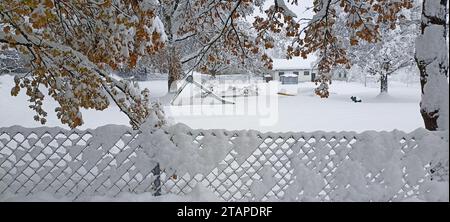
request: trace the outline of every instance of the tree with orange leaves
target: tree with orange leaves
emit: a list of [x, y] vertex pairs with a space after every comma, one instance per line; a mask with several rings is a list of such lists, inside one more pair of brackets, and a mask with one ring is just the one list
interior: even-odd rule
[[[300, 56], [305, 57], [309, 54], [318, 51], [320, 56], [319, 65], [320, 76], [317, 80], [319, 86], [315, 93], [322, 97], [328, 97], [328, 85], [331, 79], [329, 73], [332, 67], [338, 65], [351, 65], [348, 56], [348, 49], [340, 42], [339, 33], [335, 31], [337, 15], [345, 14], [346, 18], [345, 25], [352, 30], [351, 35], [344, 40], [349, 41], [350, 45], [356, 45], [363, 41], [371, 43], [381, 41], [380, 24], [386, 24], [392, 29], [396, 28], [400, 12], [405, 9], [413, 8], [413, 0], [314, 0], [313, 9], [315, 15], [303, 28], [286, 6], [283, 0], [274, 0], [274, 6], [266, 11], [267, 18], [256, 18], [254, 25], [259, 32], [260, 40], [270, 45], [273, 39], [265, 37], [269, 31], [278, 33], [284, 28], [288, 36], [294, 38], [287, 52], [287, 57]], [[426, 128], [430, 130], [443, 130], [448, 129], [449, 125], [448, 95], [449, 91], [448, 78], [448, 46], [446, 41], [448, 28], [446, 21], [448, 16], [448, 0], [423, 0], [422, 5], [421, 33], [416, 41], [415, 50], [415, 59], [420, 72], [422, 89], [421, 112]], [[298, 0], [285, 0], [293, 4], [298, 4]]]
[[[347, 50], [340, 41], [339, 37], [339, 33], [335, 31], [336, 25], [336, 21], [339, 15], [345, 14], [346, 18], [345, 25], [353, 31], [347, 40], [353, 45], [358, 44], [359, 41], [375, 42], [380, 40], [380, 23], [388, 23], [393, 28], [395, 28], [398, 13], [403, 9], [412, 7], [411, 0], [401, 0], [397, 1], [383, 0], [340, 0], [336, 1], [328, 0], [314, 0], [313, 7], [314, 15], [304, 27], [301, 26], [299, 21], [295, 19], [283, 0], [275, 0], [275, 7], [272, 7], [266, 11], [267, 18], [257, 18], [254, 25], [259, 31], [261, 39], [266, 44], [271, 44], [272, 38], [265, 38], [267, 31], [275, 32], [279, 32], [284, 28], [288, 36], [292, 38], [292, 42], [287, 51], [287, 58], [298, 56], [306, 58], [310, 53], [319, 52], [319, 60], [318, 67], [320, 72], [316, 81], [319, 86], [315, 93], [321, 97], [328, 97], [328, 85], [331, 79], [330, 70], [337, 65], [349, 65], [350, 61], [347, 54]], [[298, 4], [298, 0], [287, 0], [292, 4]]]
[[[16, 96], [21, 88], [26, 89], [31, 103], [30, 108], [36, 111], [35, 119], [44, 123], [47, 113], [42, 108], [43, 95], [38, 86], [49, 88], [49, 94], [61, 105], [55, 110], [62, 122], [73, 128], [83, 123], [80, 108], [106, 109], [110, 97], [129, 118], [132, 125], [137, 128], [151, 112], [148, 103], [148, 90], [138, 91], [128, 83], [110, 78], [107, 72], [125, 64], [133, 68], [141, 57], [160, 51], [165, 46], [168, 62], [169, 82], [181, 78], [187, 66], [192, 70], [199, 67], [202, 62], [216, 60], [210, 50], [223, 44], [223, 49], [237, 55], [246, 51], [255, 51], [263, 46], [266, 50], [275, 46], [271, 33], [283, 32], [293, 41], [287, 49], [287, 57], [303, 56], [317, 51], [320, 57], [317, 95], [328, 98], [329, 71], [336, 65], [350, 65], [347, 49], [341, 41], [348, 41], [351, 46], [363, 41], [371, 43], [381, 41], [380, 24], [386, 24], [392, 29], [396, 28], [400, 10], [412, 8], [412, 0], [314, 0], [313, 9], [315, 15], [304, 27], [285, 3], [298, 4], [298, 0], [273, 0], [273, 4], [266, 12], [266, 17], [256, 17], [253, 26], [257, 32], [256, 38], [248, 38], [236, 27], [237, 21], [252, 13], [255, 7], [263, 4], [265, 0], [198, 0], [194, 1], [178, 0], [173, 1], [159, 0], [106, 0], [100, 1], [78, 0], [71, 1], [53, 0], [37, 1], [2, 0], [0, 4], [0, 42], [5, 47], [15, 48], [28, 57], [32, 68], [30, 75], [16, 79], [16, 84], [11, 93]], [[415, 58], [421, 74], [422, 94], [421, 111], [427, 130], [448, 129], [448, 61], [446, 38], [447, 0], [423, 0], [421, 34], [417, 41]], [[346, 16], [345, 26], [352, 30], [347, 38], [341, 38], [335, 29], [338, 13]], [[260, 58], [269, 69], [273, 60], [263, 52]], [[180, 51], [180, 45], [191, 48], [190, 52], [183, 55]]]
[[137, 127], [142, 123], [151, 111], [148, 99], [148, 90], [140, 91], [125, 81], [118, 81], [110, 77], [108, 70], [115, 69], [122, 64], [127, 64], [132, 67], [140, 57], [159, 50], [164, 44], [164, 28], [156, 15], [151, 1], [124, 0], [120, 1], [111, 0], [95, 1], [76, 0], [72, 1], [50, 0], [31, 0], [27, 1], [11, 0], [1, 0], [0, 5], [0, 23], [2, 27], [0, 31], [0, 43], [3, 48], [14, 48], [27, 57], [32, 71], [27, 75], [15, 78], [15, 87], [11, 90], [11, 95], [17, 95], [21, 89], [25, 89], [31, 103], [29, 107], [36, 112], [34, 119], [44, 124], [46, 120], [47, 112], [41, 107], [45, 96], [41, 91], [40, 87], [48, 88], [48, 95], [55, 99], [60, 105], [55, 110], [61, 122], [73, 128], [84, 124], [80, 108], [103, 110], [109, 106], [112, 100], [129, 118], [132, 126]]

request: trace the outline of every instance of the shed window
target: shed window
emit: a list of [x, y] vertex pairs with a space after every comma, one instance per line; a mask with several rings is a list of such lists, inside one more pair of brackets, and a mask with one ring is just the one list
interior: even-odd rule
[[310, 74], [309, 71], [304, 71], [304, 74], [305, 76]]
[[299, 75], [299, 72], [295, 71], [296, 72], [292, 72], [294, 73], [292, 74]]

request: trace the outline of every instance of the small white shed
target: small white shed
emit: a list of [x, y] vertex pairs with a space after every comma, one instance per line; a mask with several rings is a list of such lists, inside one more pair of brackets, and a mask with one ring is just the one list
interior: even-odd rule
[[315, 66], [316, 57], [311, 55], [306, 59], [302, 59], [304, 58], [297, 57], [290, 59], [273, 59], [273, 68], [271, 73], [273, 80], [277, 80], [285, 84], [295, 84], [299, 82], [303, 82], [314, 81], [317, 75], [318, 71]]

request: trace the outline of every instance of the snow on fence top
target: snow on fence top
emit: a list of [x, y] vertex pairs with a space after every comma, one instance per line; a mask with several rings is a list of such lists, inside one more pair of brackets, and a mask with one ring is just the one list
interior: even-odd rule
[[140, 193], [145, 192], [187, 194], [199, 183], [209, 188], [219, 197], [227, 201], [396, 201], [414, 198], [429, 201], [448, 201], [448, 132], [429, 132], [421, 128], [409, 134], [398, 131], [386, 132], [370, 131], [358, 134], [353, 132], [273, 133], [263, 133], [255, 131], [195, 130], [180, 124], [161, 129], [144, 128], [137, 132], [127, 127], [111, 125], [83, 131], [57, 128], [25, 128], [17, 126], [0, 129], [0, 196], [13, 193], [26, 195], [44, 191], [75, 200], [81, 200], [92, 195], [116, 195], [122, 192]]

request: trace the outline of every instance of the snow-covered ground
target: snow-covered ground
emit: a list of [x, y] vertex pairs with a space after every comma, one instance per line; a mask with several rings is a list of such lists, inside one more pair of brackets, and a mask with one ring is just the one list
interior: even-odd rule
[[[11, 89], [14, 85], [14, 78], [9, 75], [2, 75], [0, 78], [0, 102], [1, 106], [0, 113], [2, 117], [0, 119], [0, 127], [19, 125], [26, 127], [37, 127], [42, 125], [33, 120], [34, 112], [28, 108], [29, 102], [24, 90], [21, 90], [17, 97], [13, 97], [10, 93]], [[82, 112], [84, 123], [79, 129], [94, 128], [104, 125], [109, 124], [128, 125], [129, 123], [126, 116], [121, 112], [117, 106], [113, 105], [103, 111], [91, 110], [83, 110]], [[68, 129], [69, 127], [61, 124], [54, 111], [55, 107], [57, 107], [57, 103], [45, 93], [43, 94], [46, 95], [46, 100], [43, 105], [44, 110], [48, 112], [47, 121], [46, 126], [59, 126]], [[151, 93], [151, 97], [159, 97], [164, 95], [167, 87], [167, 82], [159, 80], [157, 81], [151, 81], [143, 83], [143, 86], [153, 89]]]
[[[166, 112], [172, 122], [182, 122], [193, 128], [199, 128], [208, 129], [213, 128], [230, 129], [253, 129], [266, 132], [271, 131], [342, 131], [387, 130], [399, 129], [408, 132], [423, 126], [422, 120], [419, 112], [420, 90], [420, 84], [405, 84], [397, 82], [389, 82], [389, 94], [380, 96], [378, 86], [374, 85], [367, 87], [359, 83], [334, 81], [330, 88], [331, 93], [329, 99], [321, 99], [313, 94], [314, 83], [300, 83], [299, 85], [279, 86], [278, 91], [284, 91], [295, 96], [278, 95], [272, 91], [265, 94], [260, 92], [260, 97], [249, 97], [227, 98], [237, 103], [233, 104], [166, 106]], [[0, 127], [19, 125], [27, 127], [36, 127], [41, 125], [33, 120], [33, 112], [28, 107], [27, 98], [24, 91], [21, 91], [18, 97], [11, 97], [10, 92], [13, 85], [13, 76], [3, 75], [0, 79]], [[129, 124], [126, 116], [120, 112], [116, 106], [112, 106], [104, 111], [86, 110], [82, 111], [85, 123], [81, 128], [94, 128], [107, 124]], [[167, 92], [167, 82], [163, 80], [140, 82], [141, 87], [149, 87], [152, 99], [168, 101]], [[47, 126], [62, 126], [53, 111], [57, 103], [50, 98], [44, 105], [45, 110], [49, 113]], [[362, 103], [355, 103], [350, 100], [351, 95], [362, 99]], [[263, 121], [269, 117], [270, 121]]]
[[[223, 105], [208, 97], [202, 99], [198, 91], [188, 87], [180, 96], [181, 100], [176, 100], [174, 104], [164, 106], [170, 121], [184, 123], [193, 128], [213, 129], [222, 128], [231, 130], [240, 129], [253, 129], [263, 131], [285, 132], [290, 131], [341, 131], [390, 130], [397, 129], [409, 132], [423, 126], [419, 111], [420, 85], [416, 84], [405, 84], [391, 81], [389, 87], [389, 94], [379, 95], [379, 89], [377, 84], [366, 87], [359, 83], [334, 81], [330, 88], [330, 97], [326, 99], [318, 98], [313, 92], [315, 87], [314, 83], [303, 83], [296, 85], [280, 85], [276, 82], [267, 83], [259, 82], [250, 84], [258, 86], [258, 96], [240, 97], [225, 97], [236, 104]], [[10, 97], [10, 91], [14, 82], [12, 76], [5, 75], [0, 77], [0, 117], [0, 127], [19, 125], [26, 127], [36, 127], [41, 125], [33, 120], [33, 112], [27, 108], [28, 104], [27, 99], [23, 91], [16, 97]], [[218, 201], [216, 195], [206, 188], [199, 186], [187, 195], [181, 196], [172, 194], [155, 197], [148, 193], [138, 194], [122, 193], [115, 197], [107, 196], [88, 196], [79, 201], [179, 201], [183, 202], [194, 201]], [[82, 110], [85, 123], [82, 128], [94, 128], [108, 124], [127, 124], [128, 120], [114, 104], [104, 111]], [[0, 198], [0, 202], [5, 201], [70, 201], [69, 197], [60, 197], [47, 193], [37, 193], [30, 196], [4, 194]], [[152, 99], [168, 102], [172, 96], [167, 94], [167, 82], [163, 80], [140, 82], [141, 87], [146, 87], [150, 89]], [[47, 126], [68, 127], [60, 124], [53, 111], [57, 104], [50, 98], [44, 103], [44, 107], [49, 113]], [[349, 98], [354, 95], [363, 101], [356, 104]], [[384, 144], [370, 143], [376, 145], [372, 148], [376, 150]], [[193, 94], [194, 99], [193, 105], [188, 105]], [[405, 201], [422, 201], [421, 199], [413, 198]], [[222, 85], [218, 88], [229, 89], [229, 86]], [[242, 88], [243, 85], [236, 84], [237, 88]], [[215, 148], [222, 143], [214, 143]], [[276, 94], [284, 91], [284, 95]], [[385, 163], [380, 160], [375, 163]]]
[[[121, 193], [116, 196], [109, 196], [103, 195], [80, 198], [78, 201], [89, 202], [218, 202], [222, 201], [211, 191], [205, 187], [198, 184], [189, 194], [185, 195], [166, 194], [159, 196], [155, 196], [151, 193], [143, 193], [137, 194], [126, 192]], [[39, 192], [31, 195], [13, 194], [5, 194], [0, 197], [0, 202], [68, 202], [73, 201], [67, 197], [63, 196], [57, 196], [51, 193], [45, 192]]]

